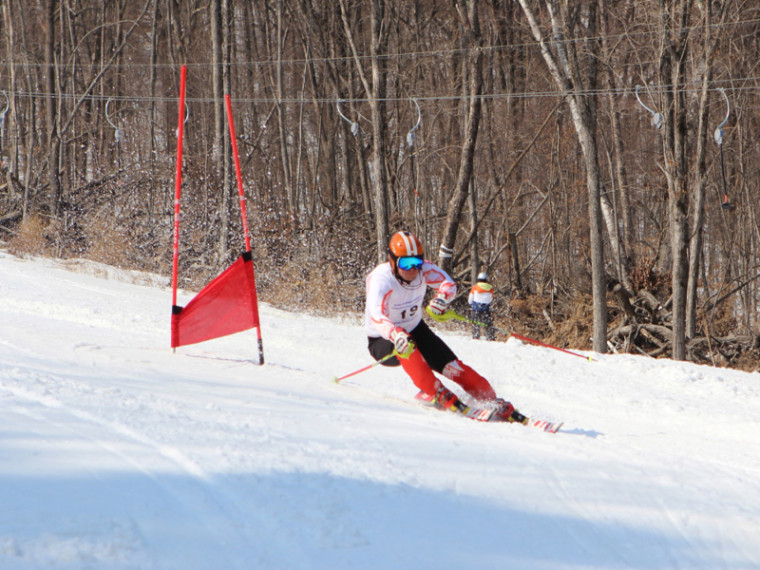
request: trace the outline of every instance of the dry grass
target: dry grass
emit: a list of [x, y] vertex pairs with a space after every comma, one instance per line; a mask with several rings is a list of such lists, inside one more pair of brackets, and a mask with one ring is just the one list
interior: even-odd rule
[[45, 235], [45, 228], [40, 217], [32, 215], [21, 222], [15, 236], [10, 240], [8, 249], [9, 253], [21, 257], [36, 256], [45, 255], [48, 244]]
[[113, 220], [104, 215], [102, 216], [93, 216], [85, 229], [85, 236], [87, 247], [87, 257], [94, 261], [117, 267], [127, 267], [130, 254], [129, 249], [126, 245], [130, 243], [128, 232], [123, 227]]

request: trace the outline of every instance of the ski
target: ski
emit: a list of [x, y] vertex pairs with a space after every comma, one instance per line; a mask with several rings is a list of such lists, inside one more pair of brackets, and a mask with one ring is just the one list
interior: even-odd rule
[[551, 422], [547, 420], [536, 419], [530, 418], [527, 425], [531, 427], [537, 428], [549, 433], [554, 433], [558, 432], [563, 425], [563, 422]]
[[[460, 406], [457, 406], [457, 412], [467, 418], [482, 422], [493, 422], [516, 423], [539, 429], [548, 433], [555, 433], [561, 429], [563, 422], [553, 422], [542, 419], [528, 418], [518, 413], [519, 420], [508, 420], [495, 414], [498, 409], [494, 408], [472, 406], [468, 406], [460, 401]], [[435, 401], [435, 397], [428, 394], [420, 390], [414, 398], [428, 405], [438, 409], [442, 409]]]

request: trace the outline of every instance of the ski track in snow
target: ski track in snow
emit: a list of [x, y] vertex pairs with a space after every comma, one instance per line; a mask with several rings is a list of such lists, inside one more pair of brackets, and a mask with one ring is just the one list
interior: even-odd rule
[[[15, 411], [32, 419], [49, 423], [51, 429], [65, 437], [82, 441], [88, 446], [99, 448], [123, 462], [127, 469], [148, 478], [151, 484], [158, 486], [160, 494], [172, 497], [185, 511], [183, 518], [204, 527], [207, 538], [217, 543], [217, 551], [224, 552], [224, 544], [229, 540], [244, 540], [229, 521], [240, 519], [242, 514], [235, 507], [235, 499], [225, 496], [225, 488], [215, 484], [211, 477], [199, 464], [188, 457], [177, 447], [159, 442], [118, 420], [109, 419], [63, 403], [50, 394], [57, 392], [73, 392], [65, 399], [86, 400], [89, 396], [86, 386], [60, 378], [27, 376], [19, 371], [11, 371], [16, 385], [4, 382], [2, 386], [24, 404], [15, 407]], [[167, 471], [178, 472], [184, 482], [180, 485], [170, 484], [161, 474]], [[141, 402], [139, 414], [143, 416], [155, 412]], [[119, 398], [120, 392], [117, 388], [107, 395]], [[38, 410], [40, 406], [54, 410], [53, 414]], [[37, 385], [36, 393], [22, 386]], [[153, 402], [152, 407], [159, 408], [164, 406], [163, 402]], [[130, 407], [134, 405], [127, 399], [121, 406]], [[102, 395], [98, 395], [98, 401], [102, 401]], [[224, 556], [219, 562], [224, 563]]]
[[[335, 385], [332, 379], [370, 363], [359, 315], [338, 320], [302, 316], [261, 305], [266, 366], [257, 367], [255, 333], [249, 332], [171, 351], [169, 347], [170, 298], [165, 279], [84, 262], [26, 261], [0, 254], [0, 440], [0, 568], [14, 569], [399, 568], [521, 567], [535, 569], [760, 569], [760, 510], [759, 375], [627, 355], [598, 355], [596, 363], [519, 342], [491, 343], [467, 339], [467, 328], [439, 327], [456, 352], [492, 381], [498, 391], [526, 413], [566, 422], [557, 435], [510, 424], [485, 424], [433, 410], [412, 400], [416, 390], [400, 371], [378, 366]], [[183, 291], [181, 305], [192, 297]]]

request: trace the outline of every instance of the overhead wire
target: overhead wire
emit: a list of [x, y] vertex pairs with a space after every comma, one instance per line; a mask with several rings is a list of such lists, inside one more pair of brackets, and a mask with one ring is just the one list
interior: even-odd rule
[[[278, 97], [234, 97], [235, 102], [250, 104], [270, 104], [275, 103], [296, 105], [303, 104], [319, 104], [336, 105], [340, 103], [369, 103], [374, 101], [391, 102], [407, 102], [411, 99], [421, 102], [461, 100], [462, 94], [442, 95], [429, 95], [409, 94], [382, 98], [362, 97]], [[132, 103], [176, 103], [176, 96], [118, 95], [92, 93], [83, 99], [105, 103], [110, 99], [115, 102]], [[546, 90], [544, 91], [485, 93], [476, 96], [482, 100], [511, 99], [555, 98], [566, 95], [558, 91]], [[713, 81], [713, 87], [708, 90], [719, 93], [723, 85], [731, 84], [731, 92], [753, 92], [760, 91], [760, 77], [747, 77], [721, 81]], [[46, 99], [50, 98], [60, 101], [72, 100], [77, 101], [83, 97], [80, 93], [56, 93], [4, 90], [7, 95], [20, 99]], [[601, 88], [597, 89], [583, 89], [570, 92], [574, 95], [603, 97], [608, 96], [635, 96], [635, 88], [618, 88], [612, 89]], [[224, 101], [213, 97], [186, 97], [187, 103], [206, 104], [218, 104]], [[669, 91], [670, 86], [649, 85], [648, 90], [650, 95]], [[681, 91], [689, 93], [700, 93], [700, 88], [695, 82], [694, 86], [680, 87]], [[757, 85], [734, 85], [738, 82], [748, 83], [757, 81]]]
[[[342, 56], [298, 58], [268, 59], [229, 62], [230, 66], [236, 67], [249, 66], [306, 64], [315, 62], [332, 63], [349, 63], [356, 60], [367, 61], [374, 59], [392, 60], [408, 58], [446, 57], [467, 54], [472, 48], [460, 48], [408, 51], [399, 51], [385, 54], [371, 55], [360, 54], [356, 56], [350, 55]], [[660, 28], [638, 31], [625, 31], [618, 34], [586, 36], [563, 39], [547, 39], [547, 43], [558, 45], [584, 44], [599, 41], [604, 37], [609, 40], [632, 39], [639, 37], [655, 36], [660, 38]], [[541, 44], [537, 41], [533, 40], [514, 44], [501, 44], [478, 47], [482, 51], [503, 51], [539, 48]], [[131, 56], [129, 62], [122, 64], [125, 68], [143, 68], [172, 69], [178, 65], [171, 63], [141, 63]], [[709, 30], [760, 23], [760, 17], [728, 22], [709, 24]], [[48, 67], [43, 63], [29, 61], [4, 60], [3, 65], [23, 65], [27, 67]], [[210, 67], [215, 65], [210, 61], [193, 62], [189, 61], [184, 63], [187, 68]], [[706, 26], [699, 24], [679, 28], [679, 32], [687, 33], [704, 30]], [[77, 67], [99, 67], [99, 64], [77, 61]], [[38, 43], [33, 45], [42, 46]]]
[[[470, 48], [453, 48], [441, 50], [402, 51], [374, 56], [368, 55], [333, 57], [323, 57], [272, 59], [228, 62], [223, 65], [233, 68], [279, 65], [285, 66], [327, 63], [350, 63], [356, 60], [370, 60], [374, 57], [387, 60], [436, 58], [467, 54]], [[375, 99], [367, 97], [298, 97], [282, 98], [274, 96], [268, 97], [235, 97], [236, 102], [248, 104], [268, 104], [277, 103], [294, 105], [311, 104], [367, 103], [374, 100], [386, 102], [403, 102], [414, 99], [420, 102], [458, 100], [462, 99], [460, 94], [447, 95], [414, 93], [406, 93], [402, 95]], [[92, 93], [84, 100], [106, 102], [110, 99], [123, 102], [143, 103], [148, 102], [159, 103], [176, 102], [176, 96], [153, 96], [134, 94], [125, 95]], [[760, 76], [751, 76], [712, 81], [714, 92], [729, 86], [733, 92], [760, 90]], [[545, 91], [484, 93], [478, 96], [483, 100], [496, 99], [554, 98], [564, 95], [554, 89]], [[47, 93], [39, 91], [14, 90], [4, 89], [7, 94], [16, 98], [54, 99], [60, 101], [82, 98], [81, 93]], [[127, 61], [111, 66], [115, 73], [143, 68], [174, 69], [177, 64], [140, 62], [135, 56], [129, 56]], [[631, 96], [636, 95], [632, 87], [614, 88], [580, 89], [571, 93], [581, 96]], [[485, 52], [536, 49], [541, 45], [538, 41], [528, 41], [515, 44], [503, 44], [478, 47]], [[633, 39], [658, 35], [659, 28], [639, 31], [626, 31], [605, 37], [609, 39]], [[546, 40], [551, 44], [584, 44], [600, 40], [603, 36], [598, 35], [589, 37]], [[5, 59], [0, 67], [20, 66], [44, 69], [50, 66], [43, 63]], [[734, 27], [760, 23], [760, 18], [750, 18], [731, 22], [710, 24], [709, 28]], [[223, 101], [211, 97], [188, 97], [186, 102], [200, 104], [219, 104]], [[211, 68], [214, 64], [210, 61], [185, 62], [186, 67], [190, 70]], [[650, 85], [646, 88], [650, 95], [669, 91], [670, 85]], [[77, 61], [76, 68], [100, 68], [100, 64]], [[695, 81], [693, 86], [680, 87], [684, 92], [698, 92], [702, 89]], [[704, 25], [694, 25], [681, 30], [704, 30]], [[639, 62], [640, 66], [653, 65], [657, 62]]]

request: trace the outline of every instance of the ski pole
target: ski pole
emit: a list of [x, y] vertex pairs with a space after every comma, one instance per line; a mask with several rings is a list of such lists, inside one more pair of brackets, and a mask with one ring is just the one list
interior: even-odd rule
[[395, 348], [391, 353], [371, 364], [359, 369], [340, 377], [336, 377], [334, 380], [335, 383], [338, 383], [345, 379], [363, 372], [383, 363], [384, 362], [397, 355]]
[[493, 329], [501, 332], [520, 340], [548, 348], [554, 349], [559, 351], [593, 361], [592, 357], [571, 351], [549, 344], [512, 332], [468, 318], [458, 314], [455, 310], [451, 309], [441, 315], [436, 315], [431, 312], [428, 307], [427, 312], [433, 319], [439, 322], [445, 322], [449, 320], [454, 319], [480, 326], [485, 327], [491, 326]]

